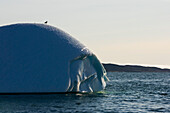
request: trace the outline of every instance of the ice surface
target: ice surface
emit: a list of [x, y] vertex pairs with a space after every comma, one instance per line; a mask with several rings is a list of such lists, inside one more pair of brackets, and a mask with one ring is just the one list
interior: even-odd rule
[[106, 85], [105, 80], [107, 79], [105, 70], [100, 62], [94, 54], [90, 50], [68, 34], [54, 27], [48, 25], [40, 24], [15, 24], [11, 25], [5, 26], [0, 27], [0, 84], [0, 93], [30, 93], [53, 92], [95, 92], [104, 89]]

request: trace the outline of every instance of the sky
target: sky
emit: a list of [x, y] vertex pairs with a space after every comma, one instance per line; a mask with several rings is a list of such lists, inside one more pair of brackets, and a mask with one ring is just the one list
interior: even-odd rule
[[105, 63], [128, 64], [136, 64], [152, 66], [157, 66], [165, 68], [170, 68], [170, 0], [0, 0], [0, 26], [9, 24], [20, 23], [43, 23], [48, 20], [48, 24], [59, 28], [65, 31], [85, 45], [96, 54], [100, 61]]

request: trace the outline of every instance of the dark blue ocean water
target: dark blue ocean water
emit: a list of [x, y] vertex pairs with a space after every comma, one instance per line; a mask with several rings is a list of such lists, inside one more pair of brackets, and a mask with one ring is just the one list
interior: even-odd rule
[[0, 96], [0, 113], [37, 113], [64, 112], [95, 112], [99, 113], [108, 112], [161, 112], [170, 112], [170, 73], [126, 73], [122, 72], [122, 73], [115, 72], [113, 73], [108, 73], [109, 82], [107, 82], [107, 86], [105, 90], [98, 93], [88, 94], [63, 94], [41, 95], [19, 95], [7, 96], [9, 95]]

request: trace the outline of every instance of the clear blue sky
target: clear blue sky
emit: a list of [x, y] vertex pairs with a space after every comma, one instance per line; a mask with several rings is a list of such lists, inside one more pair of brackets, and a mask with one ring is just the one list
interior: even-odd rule
[[108, 62], [122, 64], [128, 64], [126, 63], [135, 64], [162, 65], [170, 65], [170, 0], [0, 0], [0, 25], [15, 23], [27, 22], [32, 23], [42, 23], [47, 20], [50, 22], [48, 24], [59, 28], [65, 31], [77, 39], [84, 44], [94, 52], [102, 62]]

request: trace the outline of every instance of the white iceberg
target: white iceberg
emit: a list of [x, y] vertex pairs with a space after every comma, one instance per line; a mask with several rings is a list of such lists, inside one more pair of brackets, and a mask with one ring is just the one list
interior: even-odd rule
[[94, 92], [99, 91], [104, 89], [106, 85], [105, 81], [107, 80], [106, 72], [103, 66], [94, 54], [90, 50], [68, 34], [54, 27], [48, 25], [42, 24], [14, 24], [0, 27], [0, 93], [46, 93], [69, 92]]

